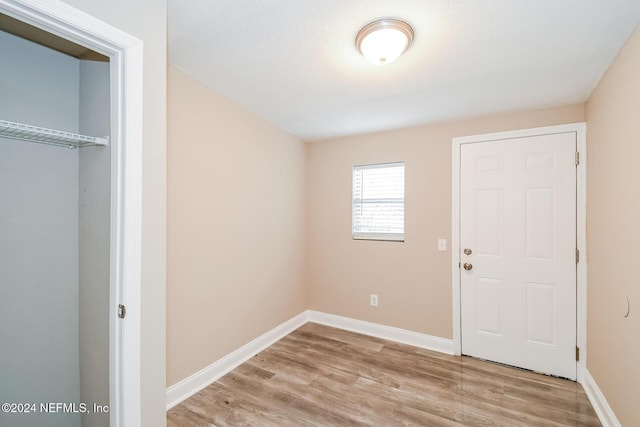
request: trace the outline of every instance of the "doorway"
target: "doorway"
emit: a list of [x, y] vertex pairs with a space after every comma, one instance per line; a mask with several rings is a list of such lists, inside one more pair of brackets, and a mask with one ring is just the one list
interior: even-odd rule
[[[107, 185], [102, 187], [102, 192], [106, 192], [106, 241], [106, 254], [99, 259], [106, 264], [106, 302], [108, 345], [108, 383], [109, 407], [100, 409], [108, 412], [110, 426], [135, 425], [140, 423], [140, 255], [141, 172], [142, 72], [142, 42], [103, 22], [61, 2], [45, 3], [34, 0], [0, 0], [0, 13], [9, 17], [107, 57], [109, 61], [106, 72], [100, 71], [109, 81], [108, 90], [110, 100], [105, 108], [108, 118], [109, 150], [85, 152], [88, 156], [106, 155]], [[93, 403], [73, 400], [60, 410], [83, 412], [81, 404], [86, 404], [88, 410], [94, 410]], [[128, 309], [125, 319], [117, 317], [120, 304]], [[90, 210], [84, 212], [89, 228], [94, 218]], [[20, 330], [20, 319], [11, 318], [6, 321]], [[40, 387], [37, 383], [19, 384], [27, 390]], [[92, 266], [79, 275], [91, 276]], [[48, 323], [47, 328], [56, 331], [56, 325]], [[51, 156], [62, 156], [61, 152], [52, 152]], [[48, 154], [41, 157], [46, 161], [51, 158]], [[41, 127], [56, 128], [51, 123]], [[51, 335], [49, 339], [55, 341], [57, 336]], [[53, 149], [65, 150], [59, 147], [45, 147]], [[73, 163], [77, 160], [64, 158]], [[38, 172], [40, 168], [34, 167], [33, 171]], [[34, 267], [38, 260], [32, 260]]]
[[[584, 123], [458, 138], [453, 139], [452, 280], [455, 352], [580, 381], [584, 364], [586, 263], [576, 263], [578, 254], [585, 255], [584, 206], [584, 190], [585, 158]], [[582, 348], [582, 358], [578, 358], [578, 348]]]

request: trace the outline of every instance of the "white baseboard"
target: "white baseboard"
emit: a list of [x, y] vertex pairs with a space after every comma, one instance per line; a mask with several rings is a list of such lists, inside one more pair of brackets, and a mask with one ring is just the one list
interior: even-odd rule
[[166, 392], [167, 410], [175, 406], [184, 400], [206, 387], [251, 358], [257, 353], [267, 348], [307, 322], [312, 322], [414, 346], [421, 348], [448, 354], [453, 354], [453, 344], [452, 340], [432, 336], [398, 328], [315, 311], [307, 310], [273, 329], [183, 380], [167, 388]]
[[267, 348], [296, 329], [308, 322], [308, 317], [307, 312], [303, 312], [248, 343], [194, 374], [171, 386], [166, 390], [167, 410], [173, 407], [194, 394], [206, 387], [251, 358], [257, 353]]
[[621, 427], [621, 425], [597, 384], [587, 369], [585, 369], [584, 376], [582, 384], [587, 395], [603, 427]]
[[425, 349], [453, 355], [453, 340], [442, 338], [420, 333], [398, 328], [355, 319], [309, 310], [308, 312], [308, 321], [334, 327], [384, 339]]

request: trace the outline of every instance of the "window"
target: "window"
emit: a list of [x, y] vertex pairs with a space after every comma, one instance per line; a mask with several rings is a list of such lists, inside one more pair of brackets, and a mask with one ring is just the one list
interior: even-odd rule
[[404, 241], [404, 162], [357, 166], [353, 166], [352, 220], [352, 237], [356, 239]]

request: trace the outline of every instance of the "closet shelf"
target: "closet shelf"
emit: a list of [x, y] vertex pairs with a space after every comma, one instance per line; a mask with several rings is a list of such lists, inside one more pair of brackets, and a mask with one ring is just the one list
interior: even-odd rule
[[0, 120], [0, 137], [59, 146], [63, 146], [71, 148], [90, 146], [104, 146], [108, 145], [108, 137], [94, 137], [76, 134], [63, 131], [44, 128], [23, 124]]

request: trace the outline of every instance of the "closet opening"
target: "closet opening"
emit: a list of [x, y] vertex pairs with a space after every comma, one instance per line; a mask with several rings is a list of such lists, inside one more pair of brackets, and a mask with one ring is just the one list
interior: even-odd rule
[[37, 425], [79, 427], [120, 425], [123, 418], [118, 402], [122, 399], [117, 370], [124, 364], [120, 350], [122, 332], [116, 324], [118, 293], [116, 235], [122, 235], [116, 216], [120, 213], [120, 171], [115, 165], [122, 159], [118, 147], [112, 145], [112, 130], [122, 127], [111, 122], [115, 112], [112, 62], [110, 57], [0, 12], [0, 239], [0, 367], [0, 401], [11, 405], [0, 413], [0, 425], [23, 426]]

